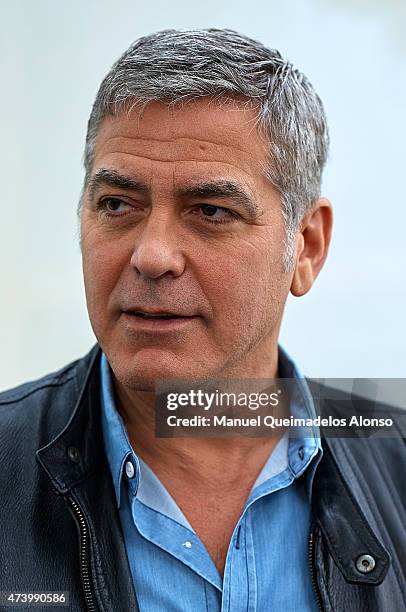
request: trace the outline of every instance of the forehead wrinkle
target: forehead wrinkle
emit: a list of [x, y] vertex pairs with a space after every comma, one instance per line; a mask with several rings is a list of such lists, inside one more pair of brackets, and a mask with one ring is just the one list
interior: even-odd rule
[[178, 144], [182, 144], [182, 142], [189, 143], [195, 143], [209, 145], [217, 148], [230, 149], [237, 151], [245, 155], [253, 156], [252, 152], [248, 149], [242, 148], [233, 144], [228, 144], [223, 141], [218, 142], [196, 138], [182, 137], [171, 137], [167, 139], [154, 137], [147, 137], [149, 138], [138, 136], [131, 137], [123, 136], [112, 136], [107, 138], [106, 143], [120, 141], [131, 142], [135, 146], [137, 142], [151, 142], [155, 144], [160, 143], [164, 143], [173, 147], [174, 141]]
[[[164, 164], [173, 164], [175, 165], [183, 163], [192, 163], [197, 165], [202, 163], [209, 164], [220, 164], [223, 166], [229, 166], [240, 173], [242, 173], [253, 180], [254, 175], [235, 164], [221, 160], [211, 160], [195, 158], [189, 158], [182, 160], [167, 160], [157, 159], [144, 155], [139, 155], [127, 152], [123, 153], [119, 151], [109, 152], [109, 155], [118, 155], [127, 157], [128, 156], [132, 157]], [[121, 160], [121, 164], [108, 165], [110, 170], [114, 172], [122, 173], [128, 176], [134, 172], [134, 171], [129, 168], [124, 168], [120, 169], [119, 165], [124, 166]], [[154, 171], [151, 165], [150, 169], [150, 179], [151, 179]], [[96, 159], [95, 163], [101, 164], [101, 160]], [[258, 166], [259, 174], [262, 179], [262, 174]], [[103, 164], [102, 168], [107, 168], [107, 165]]]

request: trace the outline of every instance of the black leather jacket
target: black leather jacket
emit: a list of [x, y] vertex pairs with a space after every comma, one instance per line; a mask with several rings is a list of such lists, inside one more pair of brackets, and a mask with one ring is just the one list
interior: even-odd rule
[[[53, 374], [0, 395], [0, 591], [35, 592], [70, 591], [69, 610], [120, 612], [138, 609], [130, 572], [111, 478], [103, 447], [99, 397], [99, 347], [95, 346], [88, 355]], [[313, 523], [309, 537], [309, 569], [321, 610], [340, 612], [401, 612], [406, 610], [406, 469], [405, 431], [399, 431], [398, 438], [323, 438], [324, 455], [315, 475], [312, 511]], [[337, 394], [337, 401], [330, 401], [329, 412], [341, 410], [343, 394]], [[369, 555], [373, 562], [364, 559], [365, 569], [375, 568], [363, 573], [357, 569], [357, 563], [362, 566], [362, 555]], [[362, 410], [368, 413], [368, 402], [362, 402]], [[28, 610], [24, 605], [14, 609]]]

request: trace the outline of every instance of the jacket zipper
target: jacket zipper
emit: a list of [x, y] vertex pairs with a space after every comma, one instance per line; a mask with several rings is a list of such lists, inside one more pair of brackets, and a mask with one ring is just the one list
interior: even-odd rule
[[80, 531], [80, 568], [83, 588], [88, 612], [97, 612], [97, 609], [94, 603], [94, 598], [91, 590], [89, 570], [89, 559], [88, 552], [89, 534], [84, 515], [83, 515], [82, 511], [76, 501], [69, 495], [68, 500], [77, 518]]
[[315, 593], [317, 604], [320, 611], [323, 612], [323, 608], [322, 604], [319, 590], [315, 575], [314, 568], [314, 547], [315, 543], [314, 538], [314, 533], [312, 530], [310, 533], [308, 551], [308, 555], [310, 570], [312, 584], [314, 593]]

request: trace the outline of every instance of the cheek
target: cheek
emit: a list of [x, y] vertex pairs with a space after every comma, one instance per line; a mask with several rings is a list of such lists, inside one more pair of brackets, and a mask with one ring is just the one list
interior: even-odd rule
[[90, 317], [95, 316], [101, 318], [106, 316], [108, 311], [108, 302], [120, 277], [128, 259], [125, 252], [120, 248], [120, 244], [114, 244], [113, 242], [105, 240], [97, 240], [96, 235], [82, 242], [82, 263], [86, 298]]
[[225, 325], [235, 326], [238, 320], [244, 319], [247, 323], [247, 315], [252, 320], [257, 320], [263, 316], [266, 310], [272, 306], [272, 302], [279, 302], [279, 294], [284, 292], [286, 281], [282, 272], [281, 257], [264, 248], [268, 244], [258, 243], [239, 242], [225, 254], [220, 255], [216, 258], [210, 257], [205, 268], [204, 278], [202, 283], [209, 298], [215, 315], [215, 320], [222, 320]]

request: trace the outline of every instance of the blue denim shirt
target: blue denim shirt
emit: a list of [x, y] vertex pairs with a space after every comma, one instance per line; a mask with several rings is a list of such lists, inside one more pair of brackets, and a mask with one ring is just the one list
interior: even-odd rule
[[[101, 363], [102, 423], [105, 448], [113, 480], [131, 573], [141, 612], [177, 611], [182, 612], [267, 612], [273, 610], [288, 612], [317, 611], [317, 605], [311, 582], [308, 560], [308, 545], [310, 521], [310, 498], [313, 477], [322, 452], [318, 430], [314, 428], [312, 437], [290, 437], [287, 432], [276, 445], [253, 486], [229, 543], [223, 579], [219, 573], [206, 548], [174, 500], [150, 468], [134, 452], [129, 441], [123, 420], [116, 409], [111, 374], [107, 359], [103, 354]], [[283, 349], [279, 347], [280, 376], [298, 379], [300, 392], [291, 408], [291, 415], [308, 418], [315, 415], [312, 399], [305, 380]]]

